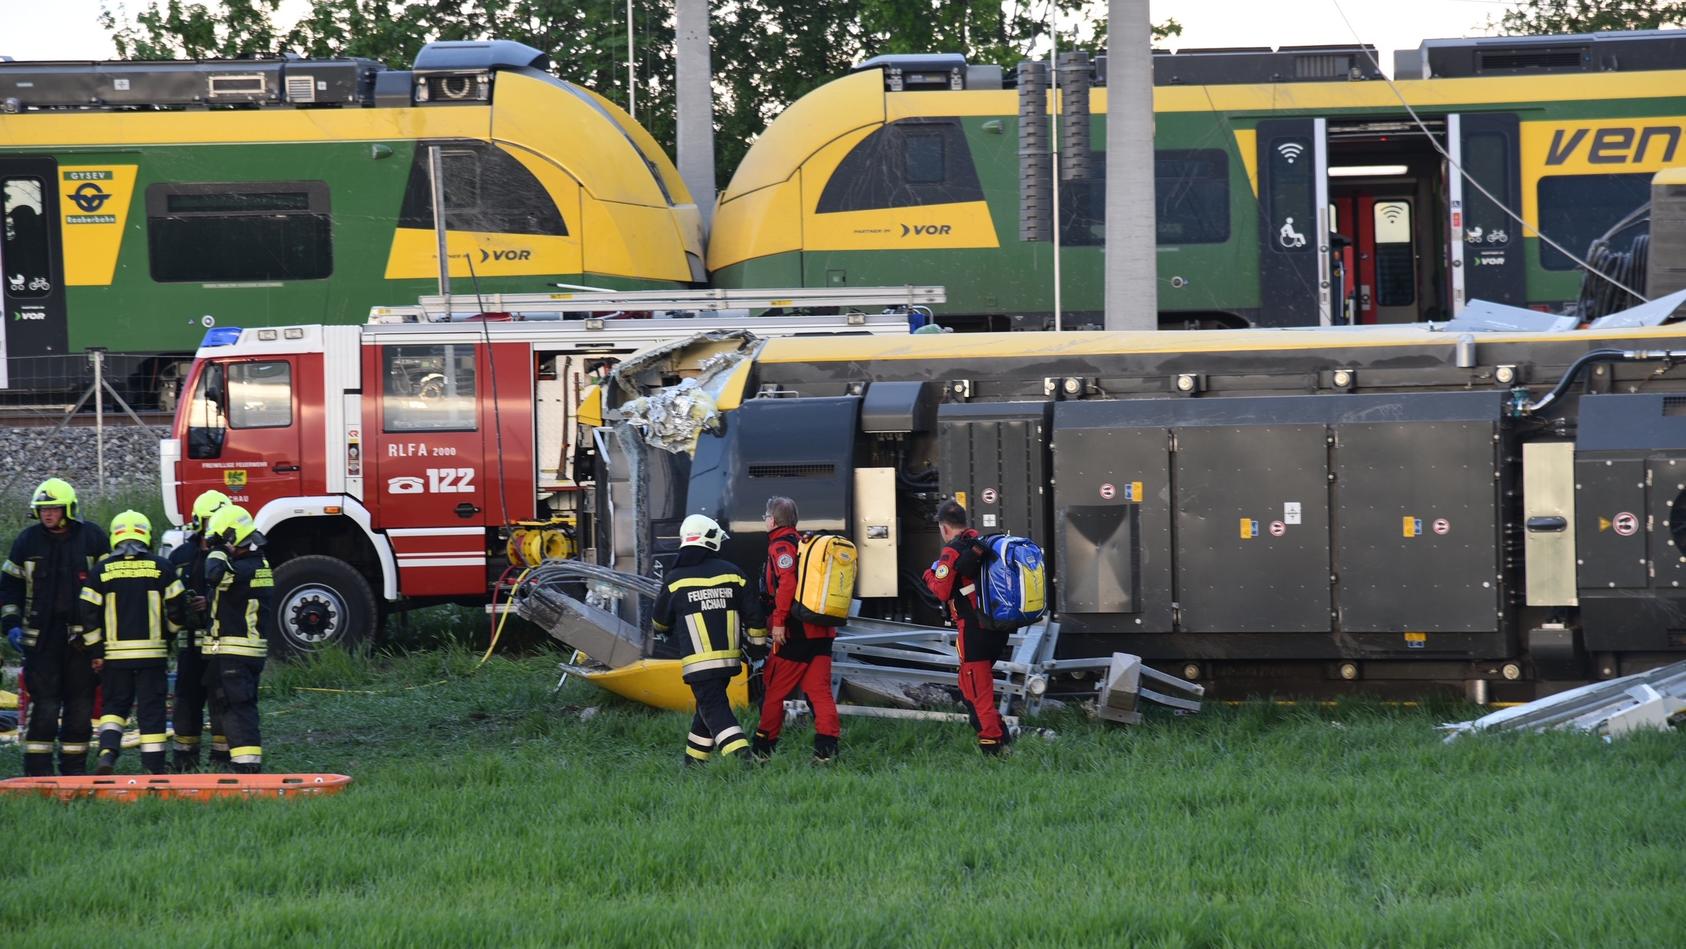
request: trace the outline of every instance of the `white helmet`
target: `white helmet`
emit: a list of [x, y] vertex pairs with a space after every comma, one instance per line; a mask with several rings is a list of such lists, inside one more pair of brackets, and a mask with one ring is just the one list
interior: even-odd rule
[[700, 546], [713, 551], [718, 551], [727, 534], [714, 519], [701, 514], [692, 514], [685, 518], [681, 526], [681, 547]]

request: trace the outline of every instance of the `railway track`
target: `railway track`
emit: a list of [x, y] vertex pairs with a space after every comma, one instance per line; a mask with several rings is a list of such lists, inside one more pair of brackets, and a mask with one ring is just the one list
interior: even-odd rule
[[[52, 428], [64, 421], [66, 408], [59, 406], [15, 406], [0, 408], [0, 428]], [[139, 418], [149, 426], [159, 428], [168, 428], [173, 420], [173, 413], [154, 411], [136, 411]], [[105, 426], [116, 428], [132, 428], [136, 424], [126, 413], [119, 410], [105, 412]], [[82, 411], [71, 417], [67, 425], [75, 427], [93, 427], [97, 424], [93, 411]]]

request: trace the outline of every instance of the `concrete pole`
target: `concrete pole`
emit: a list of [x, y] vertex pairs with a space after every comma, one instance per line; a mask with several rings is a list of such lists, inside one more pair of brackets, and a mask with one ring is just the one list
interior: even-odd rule
[[1109, 30], [1107, 75], [1108, 101], [1105, 194], [1105, 327], [1108, 331], [1157, 329], [1157, 274], [1153, 121], [1153, 71], [1148, 0], [1109, 0]]
[[709, 229], [716, 192], [713, 128], [713, 103], [710, 52], [708, 0], [676, 0], [676, 136], [678, 169], [699, 210], [705, 235]]

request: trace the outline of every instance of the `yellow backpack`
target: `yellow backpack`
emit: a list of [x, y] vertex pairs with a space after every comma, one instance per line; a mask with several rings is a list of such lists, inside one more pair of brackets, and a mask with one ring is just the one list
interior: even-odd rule
[[832, 535], [805, 535], [800, 541], [798, 549], [797, 586], [792, 612], [801, 622], [827, 626], [841, 626], [847, 621], [852, 601], [857, 569], [857, 553], [855, 545], [846, 538]]

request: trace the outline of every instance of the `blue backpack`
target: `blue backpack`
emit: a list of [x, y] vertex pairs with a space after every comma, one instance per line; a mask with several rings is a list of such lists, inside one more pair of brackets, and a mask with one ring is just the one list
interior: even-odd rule
[[979, 572], [979, 620], [987, 629], [1014, 630], [1037, 621], [1047, 612], [1045, 556], [1039, 546], [1029, 539], [997, 533], [979, 539], [987, 551]]

